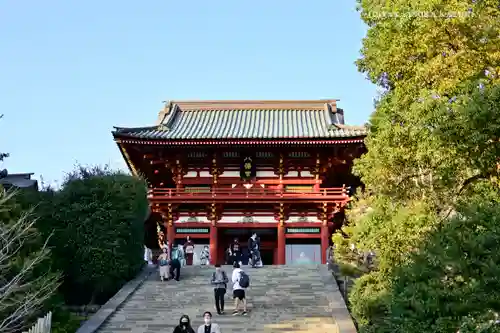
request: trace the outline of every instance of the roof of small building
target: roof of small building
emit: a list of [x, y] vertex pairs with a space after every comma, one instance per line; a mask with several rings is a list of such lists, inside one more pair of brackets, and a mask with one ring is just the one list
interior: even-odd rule
[[156, 125], [147, 127], [130, 128], [116, 127], [112, 134], [116, 137], [124, 137], [141, 139], [174, 140], [205, 139], [274, 139], [309, 138], [337, 138], [358, 137], [366, 135], [366, 128], [361, 126], [348, 126], [344, 124], [344, 115], [342, 109], [337, 108], [336, 100], [308, 100], [304, 101], [173, 101], [166, 103], [165, 107], [160, 113]]
[[38, 184], [36, 179], [31, 179], [31, 176], [35, 174], [33, 173], [17, 173], [15, 174], [8, 174], [4, 177], [0, 179], [0, 185], [4, 186], [5, 187], [9, 187], [13, 186], [19, 188], [38, 188]]

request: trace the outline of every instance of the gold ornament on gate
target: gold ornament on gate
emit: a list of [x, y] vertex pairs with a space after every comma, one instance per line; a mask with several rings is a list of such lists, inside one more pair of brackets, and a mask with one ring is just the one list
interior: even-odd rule
[[240, 174], [242, 179], [248, 180], [253, 176], [253, 167], [254, 169], [253, 163], [253, 159], [250, 157], [246, 157], [243, 162], [242, 167], [241, 173]]

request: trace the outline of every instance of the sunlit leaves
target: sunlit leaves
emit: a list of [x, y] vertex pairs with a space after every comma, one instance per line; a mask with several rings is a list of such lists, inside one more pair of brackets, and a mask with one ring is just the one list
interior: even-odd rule
[[411, 333], [424, 331], [441, 332], [456, 332], [462, 322], [481, 317], [490, 310], [498, 310], [500, 306], [500, 254], [495, 250], [496, 244], [500, 244], [500, 205], [498, 201], [487, 201], [482, 197], [478, 197], [470, 204], [464, 203], [457, 216], [436, 231], [424, 243], [421, 250], [416, 254], [408, 265], [401, 266], [395, 271], [392, 294], [388, 303], [390, 309], [389, 316], [390, 320], [378, 326], [377, 332], [398, 331]]
[[499, 39], [497, 32], [500, 25], [498, 4], [493, 1], [478, 1], [475, 5], [470, 1], [457, 0], [453, 1], [420, 1], [412, 2], [404, 0], [394, 1], [384, 1], [360, 0], [361, 16], [370, 27], [368, 34], [363, 43], [363, 58], [358, 61], [359, 68], [369, 76], [373, 82], [378, 82], [385, 76], [391, 87], [401, 86], [408, 90], [417, 91], [428, 86], [440, 92], [448, 91], [463, 82], [474, 78], [488, 66], [498, 69], [498, 63], [500, 54], [497, 47]]
[[[350, 297], [351, 309], [363, 332], [456, 332], [460, 325], [466, 302], [468, 296], [474, 304], [476, 297], [470, 290], [485, 292], [493, 275], [483, 278], [477, 275], [481, 264], [493, 274], [494, 253], [481, 251], [492, 246], [482, 238], [487, 227], [477, 223], [478, 227], [468, 231], [470, 239], [458, 229], [446, 229], [448, 224], [457, 224], [471, 217], [461, 209], [469, 204], [467, 200], [480, 194], [483, 201], [494, 201], [498, 195], [498, 162], [500, 138], [500, 76], [500, 8], [497, 1], [433, 0], [418, 1], [396, 0], [389, 1], [359, 0], [360, 14], [369, 27], [357, 66], [368, 78], [385, 89], [369, 122], [370, 132], [366, 141], [368, 152], [355, 163], [354, 171], [366, 185], [367, 192], [355, 201], [349, 216], [349, 225], [334, 237], [337, 261], [359, 268], [352, 273], [368, 273], [357, 280]], [[376, 253], [375, 267], [370, 268], [359, 258], [372, 250]], [[472, 322], [495, 306], [477, 304], [477, 313], [472, 314]], [[475, 205], [478, 214], [484, 220], [488, 219], [487, 208]], [[465, 249], [461, 244], [476, 244], [483, 250]], [[443, 244], [441, 238], [455, 241]]]

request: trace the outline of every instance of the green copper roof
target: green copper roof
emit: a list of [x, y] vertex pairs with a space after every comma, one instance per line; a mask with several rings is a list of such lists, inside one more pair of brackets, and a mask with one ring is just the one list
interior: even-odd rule
[[330, 108], [318, 109], [214, 109], [205, 110], [196, 109], [182, 110], [178, 105], [173, 105], [169, 111], [165, 112], [158, 125], [149, 127], [133, 128], [115, 128], [114, 135], [118, 137], [125, 137], [143, 139], [176, 140], [188, 139], [253, 139], [308, 138], [340, 138], [357, 137], [366, 135], [366, 130], [362, 127], [351, 127], [343, 125], [343, 115], [342, 110], [333, 113]]

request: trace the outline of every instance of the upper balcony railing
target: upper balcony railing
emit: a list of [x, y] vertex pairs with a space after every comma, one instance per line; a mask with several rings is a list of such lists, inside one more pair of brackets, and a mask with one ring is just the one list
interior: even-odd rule
[[148, 198], [155, 200], [175, 200], [195, 201], [210, 200], [242, 200], [246, 201], [251, 200], [330, 200], [346, 201], [349, 200], [348, 187], [326, 188], [321, 188], [317, 191], [309, 190], [288, 189], [273, 189], [258, 187], [253, 187], [248, 189], [237, 188], [233, 189], [229, 188], [215, 188], [204, 191], [192, 191], [181, 188], [157, 188], [148, 190]]

